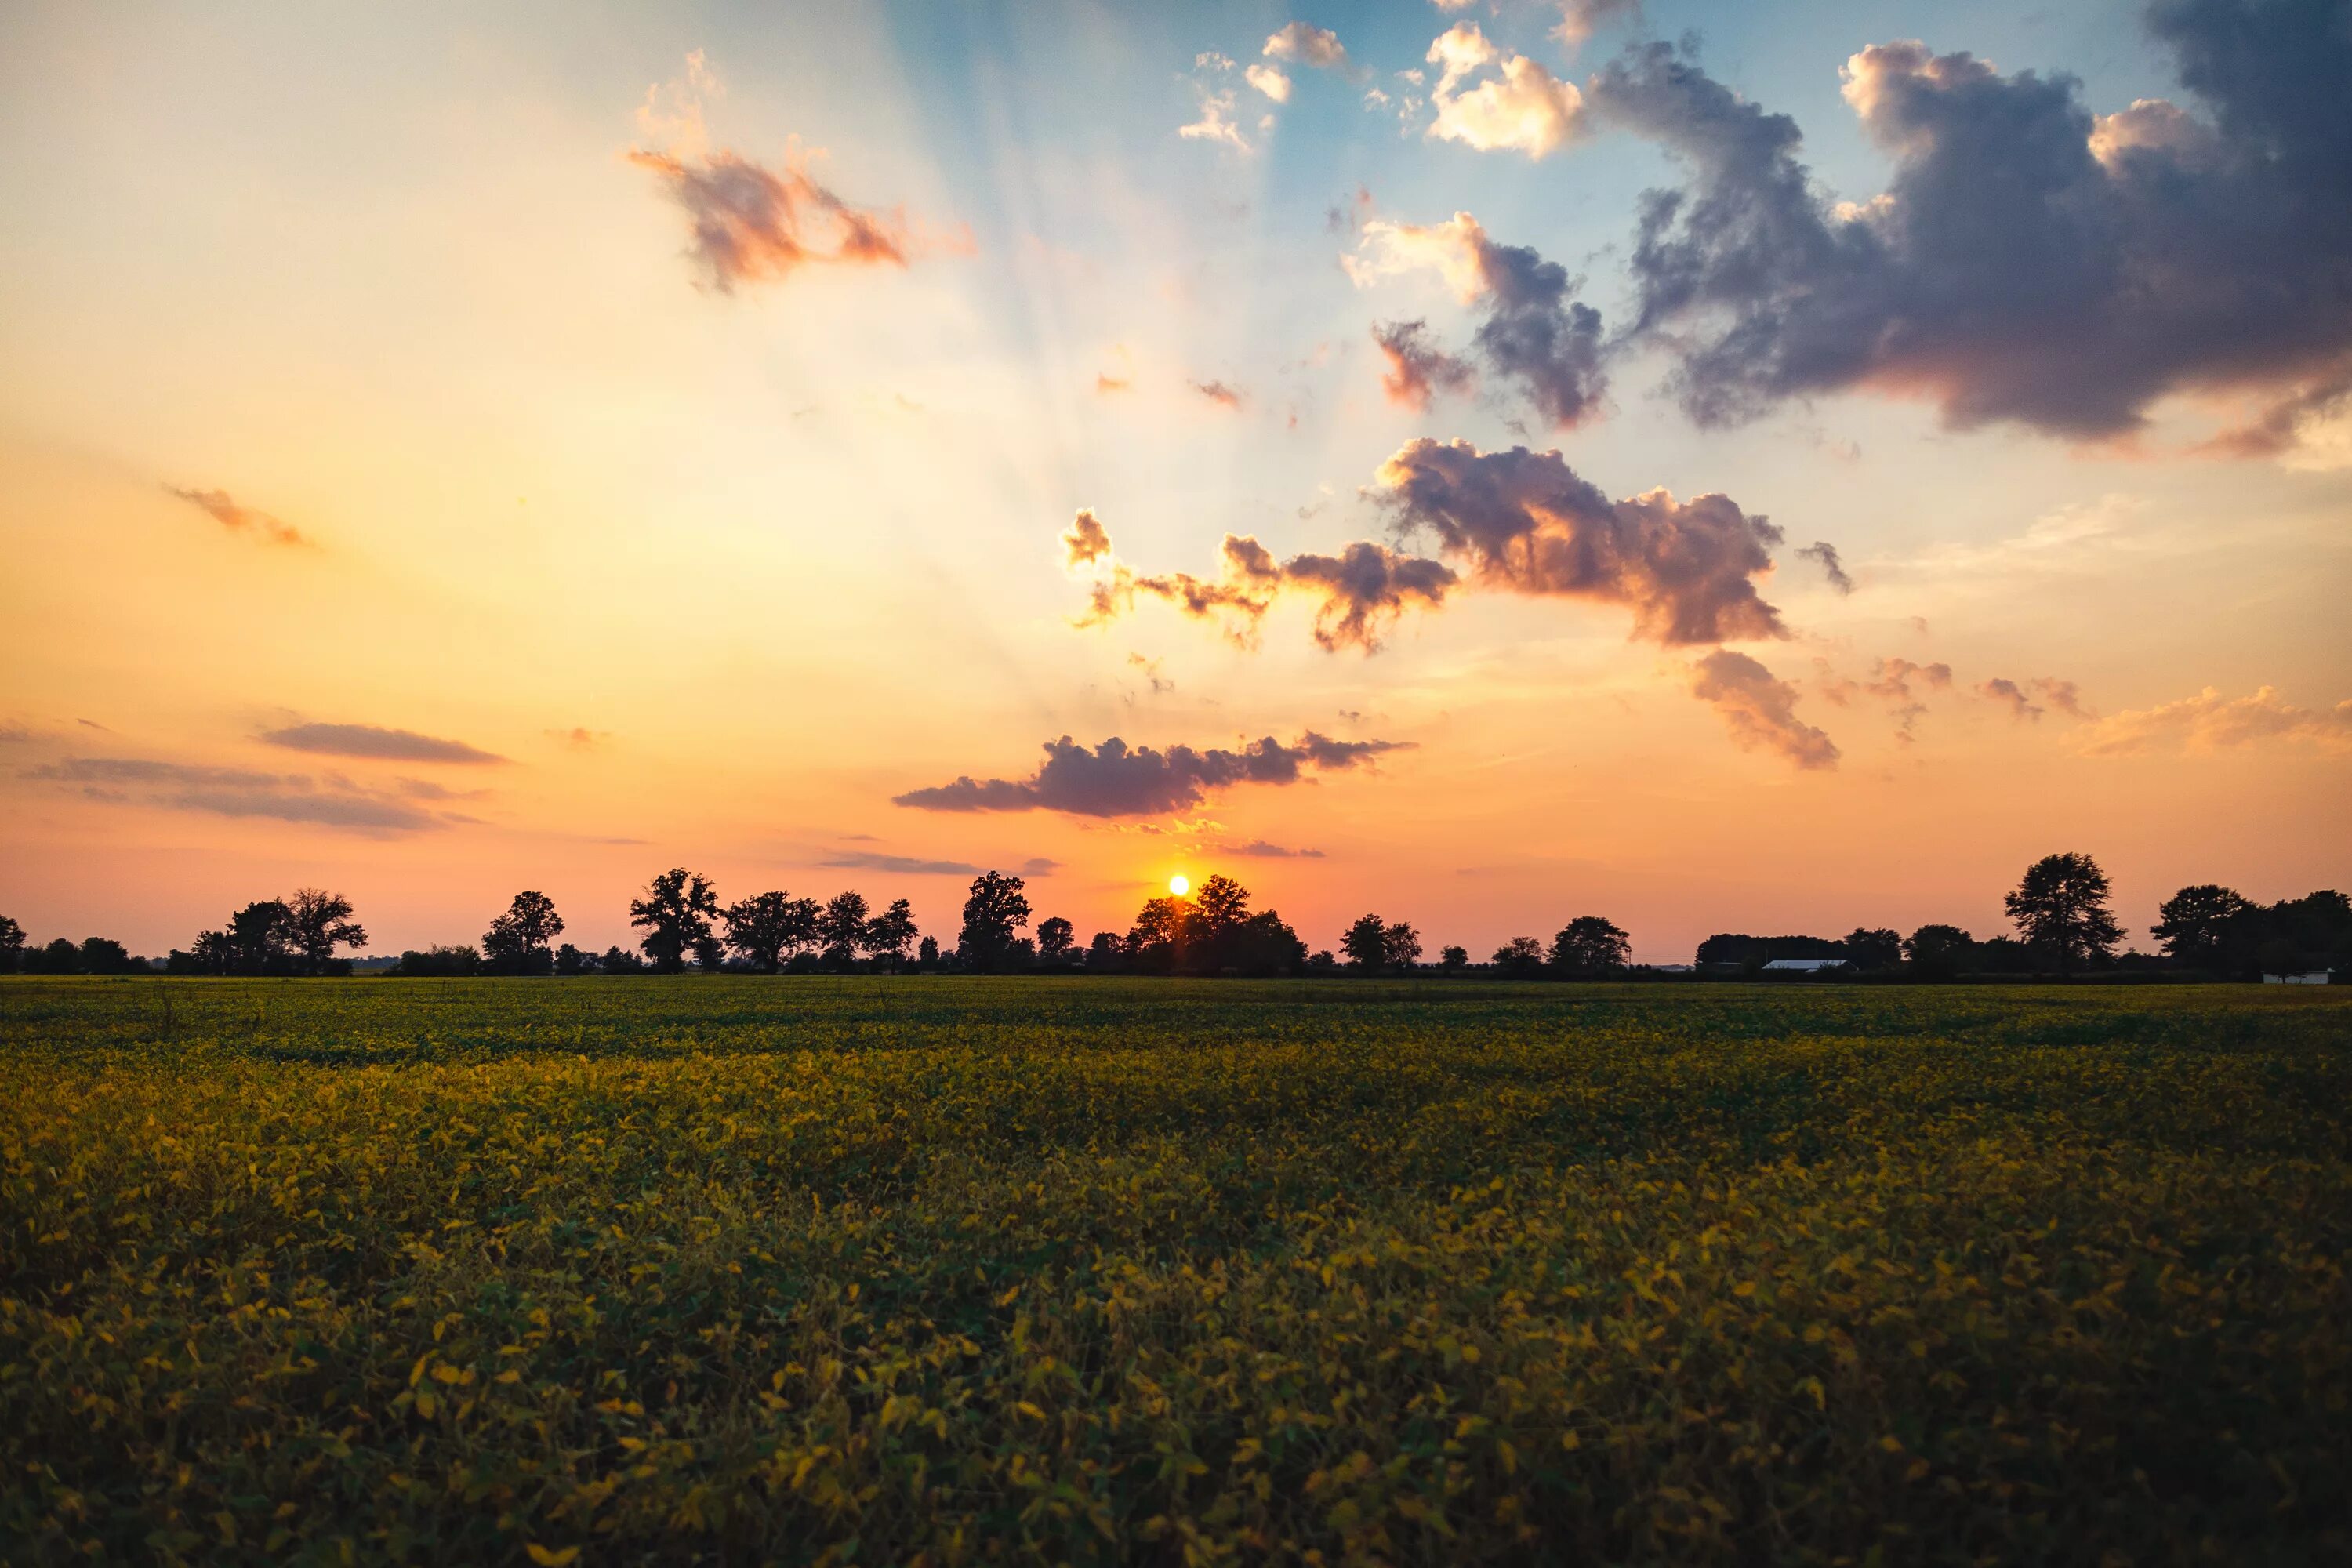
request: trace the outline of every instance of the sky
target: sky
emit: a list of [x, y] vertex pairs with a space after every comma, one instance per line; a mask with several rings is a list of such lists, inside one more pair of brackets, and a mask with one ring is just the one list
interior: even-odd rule
[[1715, 931], [2003, 930], [2000, 895], [2042, 853], [2095, 855], [2138, 942], [2172, 889], [2219, 880], [2264, 900], [2352, 884], [2352, 5], [2286, 0], [2092, 4], [1092, 5], [10, 5], [0, 26], [0, 906], [37, 941], [103, 933], [159, 953], [249, 900], [321, 885], [350, 896], [381, 951], [475, 939], [521, 888], [551, 894], [583, 947], [628, 941], [627, 899], [673, 864], [747, 894], [900, 896], [946, 944], [977, 869], [1023, 874], [1036, 914], [1118, 931], [1172, 874], [1236, 876], [1321, 949], [1368, 910], [1475, 953], [1598, 912], [1664, 963]]

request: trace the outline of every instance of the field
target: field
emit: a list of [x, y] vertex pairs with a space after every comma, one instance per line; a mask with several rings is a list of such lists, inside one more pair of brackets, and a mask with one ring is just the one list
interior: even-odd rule
[[1147, 1561], [2332, 1562], [2352, 1554], [2351, 995], [2307, 989], [1546, 986], [921, 979], [676, 981], [0, 982], [0, 1558], [446, 1563]]

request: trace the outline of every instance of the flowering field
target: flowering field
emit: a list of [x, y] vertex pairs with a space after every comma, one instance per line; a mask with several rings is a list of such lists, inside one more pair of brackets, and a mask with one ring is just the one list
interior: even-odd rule
[[684, 978], [670, 981], [5, 982], [0, 1005], [0, 1558], [474, 1562], [1304, 1560], [2342, 1561], [2352, 1552], [2351, 997], [2326, 990], [1611, 986]]

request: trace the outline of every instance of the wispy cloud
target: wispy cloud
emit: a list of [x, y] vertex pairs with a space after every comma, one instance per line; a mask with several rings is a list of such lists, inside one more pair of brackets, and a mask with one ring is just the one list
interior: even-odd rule
[[303, 546], [312, 542], [291, 525], [265, 511], [240, 504], [224, 489], [199, 489], [165, 485], [166, 493], [199, 508], [230, 531], [280, 545]]
[[267, 818], [381, 837], [441, 829], [457, 818], [424, 809], [394, 792], [371, 791], [338, 778], [321, 782], [304, 776], [147, 758], [70, 758], [26, 771], [26, 777], [78, 787], [84, 797], [111, 804], [139, 805], [239, 818]]
[[459, 741], [430, 737], [408, 731], [365, 724], [313, 722], [299, 724], [264, 732], [257, 738], [269, 744], [300, 752], [370, 759], [470, 764], [504, 763], [508, 759]]

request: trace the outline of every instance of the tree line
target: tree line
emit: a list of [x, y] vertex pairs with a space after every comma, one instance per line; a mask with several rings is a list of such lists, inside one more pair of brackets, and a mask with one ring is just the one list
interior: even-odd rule
[[[1444, 945], [1430, 964], [1415, 926], [1367, 912], [1345, 928], [1334, 951], [1314, 951], [1275, 910], [1252, 910], [1252, 893], [1232, 877], [1210, 876], [1192, 895], [1147, 898], [1127, 931], [1099, 931], [1082, 947], [1070, 920], [1050, 916], [1034, 924], [1023, 878], [985, 871], [971, 883], [952, 949], [919, 931], [906, 898], [877, 910], [855, 889], [821, 901], [774, 889], [724, 904], [708, 877], [676, 867], [655, 877], [628, 907], [636, 946], [593, 952], [558, 940], [567, 927], [551, 898], [537, 890], [520, 891], [475, 943], [407, 951], [384, 973], [407, 976], [932, 971], [1239, 975], [1441, 973], [1584, 979], [1666, 973], [1631, 963], [1629, 932], [1598, 914], [1571, 918], [1548, 941], [1515, 936], [1478, 964], [1462, 945]], [[2266, 973], [2352, 970], [2352, 900], [2331, 889], [2264, 906], [2219, 884], [2186, 886], [2163, 903], [2150, 931], [2159, 953], [2116, 952], [2126, 933], [2109, 908], [2109, 879], [2090, 855], [2064, 852], [2034, 861], [2004, 901], [2015, 932], [1979, 940], [1954, 924], [1924, 924], [1906, 937], [1891, 929], [1857, 928], [1843, 938], [1717, 933], [1699, 944], [1692, 968], [1703, 976], [1758, 976], [1773, 959], [1826, 959], [1854, 973], [1924, 981], [2136, 970], [2199, 978], [2246, 979]], [[315, 975], [348, 973], [370, 938], [342, 894], [307, 887], [283, 898], [251, 901], [160, 962], [135, 957], [111, 938], [30, 945], [16, 921], [0, 916], [0, 973]]]

